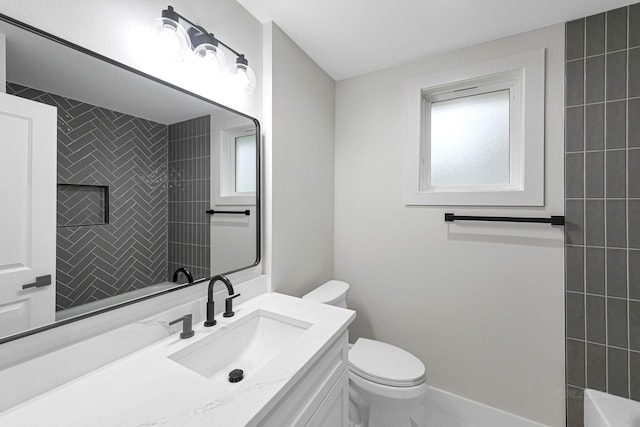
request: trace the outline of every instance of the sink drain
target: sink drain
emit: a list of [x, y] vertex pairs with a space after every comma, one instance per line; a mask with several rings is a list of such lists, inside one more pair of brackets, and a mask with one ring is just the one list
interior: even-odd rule
[[229, 377], [228, 378], [229, 382], [234, 383], [241, 381], [244, 377], [244, 373], [243, 370], [239, 369], [234, 369], [229, 373]]

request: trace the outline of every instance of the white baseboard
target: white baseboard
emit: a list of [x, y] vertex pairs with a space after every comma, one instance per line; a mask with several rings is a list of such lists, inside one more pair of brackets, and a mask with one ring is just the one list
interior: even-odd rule
[[420, 427], [540, 427], [544, 427], [544, 425], [504, 411], [433, 387], [430, 387], [423, 401], [417, 405], [416, 412], [412, 417]]

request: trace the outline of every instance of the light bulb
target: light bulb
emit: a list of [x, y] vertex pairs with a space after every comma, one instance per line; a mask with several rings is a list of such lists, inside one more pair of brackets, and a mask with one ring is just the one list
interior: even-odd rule
[[163, 17], [156, 19], [151, 29], [154, 38], [155, 48], [158, 55], [168, 60], [177, 61], [183, 60], [191, 48], [191, 46], [187, 32], [179, 23], [169, 18]]
[[256, 77], [254, 72], [248, 65], [246, 60], [242, 54], [237, 59], [236, 63], [229, 68], [230, 79], [231, 83], [236, 90], [243, 93], [248, 94], [252, 93], [256, 85]]
[[225, 69], [226, 63], [225, 55], [217, 46], [207, 43], [202, 43], [195, 48], [194, 51], [195, 56], [199, 64], [205, 68], [206, 72], [210, 72], [213, 74], [219, 74]]

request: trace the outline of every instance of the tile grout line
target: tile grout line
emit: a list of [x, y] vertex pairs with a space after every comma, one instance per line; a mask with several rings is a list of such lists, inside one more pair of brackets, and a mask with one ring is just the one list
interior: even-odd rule
[[[627, 311], [626, 315], [627, 339], [627, 348], [631, 348], [630, 326], [629, 271], [629, 209], [629, 143], [629, 134], [628, 130], [629, 122], [629, 74], [630, 68], [629, 64], [630, 52], [629, 48], [630, 44], [630, 9], [627, 5], [627, 14], [626, 51], [626, 63], [625, 108], [625, 143], [626, 151], [625, 155], [626, 169], [625, 184], [626, 204], [626, 221], [627, 225], [626, 230], [627, 235], [626, 266], [625, 276], [626, 286], [626, 307]], [[631, 396], [631, 379], [630, 352], [627, 350], [627, 394], [630, 399]]]
[[605, 198], [603, 204], [604, 238], [604, 248], [605, 258], [604, 262], [605, 278], [604, 290], [605, 296], [604, 317], [605, 327], [604, 331], [605, 335], [605, 364], [604, 368], [605, 378], [605, 386], [607, 393], [609, 389], [609, 354], [607, 345], [609, 340], [608, 333], [608, 315], [607, 310], [608, 306], [607, 301], [608, 292], [606, 280], [607, 274], [607, 256], [608, 240], [607, 203], [606, 199], [607, 193], [607, 160], [608, 156], [606, 150], [608, 146], [607, 127], [607, 105], [606, 103], [608, 94], [607, 85], [607, 81], [608, 73], [607, 68], [608, 62], [608, 22], [609, 12], [606, 12], [604, 18], [604, 49], [605, 53], [604, 76], [603, 84], [604, 88], [603, 94], [605, 103], [603, 109], [603, 144], [604, 148], [603, 171], [603, 191]]
[[583, 139], [582, 143], [583, 147], [583, 218], [583, 243], [584, 247], [583, 254], [583, 284], [585, 293], [582, 297], [583, 299], [584, 337], [585, 337], [583, 361], [584, 388], [586, 388], [588, 383], [587, 354], [588, 347], [586, 343], [588, 338], [587, 333], [587, 299], [586, 295], [587, 287], [587, 233], [587, 212], [586, 193], [587, 195], [586, 162], [586, 114], [587, 92], [587, 63], [586, 59], [587, 43], [587, 20], [585, 17], [583, 35], [584, 40], [583, 47], [583, 87], [583, 117]]

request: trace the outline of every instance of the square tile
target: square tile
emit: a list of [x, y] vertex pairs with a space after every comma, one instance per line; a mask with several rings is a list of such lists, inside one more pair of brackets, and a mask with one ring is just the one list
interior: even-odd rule
[[607, 298], [607, 344], [610, 345], [622, 348], [628, 348], [628, 341], [627, 336], [628, 332], [627, 323], [627, 300], [615, 298]]
[[565, 192], [567, 198], [582, 198], [584, 195], [584, 153], [570, 153], [566, 155], [566, 187]]
[[607, 51], [614, 51], [627, 48], [627, 6], [606, 12], [607, 26]]
[[600, 151], [593, 152], [585, 152], [585, 197], [590, 198], [600, 198], [604, 197], [604, 152]]
[[586, 386], [588, 388], [606, 392], [606, 347], [602, 345], [587, 343], [586, 358], [586, 369], [587, 371]]
[[604, 248], [598, 248], [586, 247], [586, 262], [585, 266], [586, 272], [586, 292], [592, 294], [605, 295], [605, 252]]
[[[629, 169], [628, 174], [629, 190], [628, 196], [631, 198], [640, 198], [640, 149], [632, 149], [628, 151], [628, 165]], [[640, 115], [638, 120], [640, 122]]]
[[584, 151], [584, 106], [579, 106], [577, 107], [566, 108], [565, 129], [566, 152], [577, 152]]
[[566, 200], [565, 222], [565, 230], [566, 242], [567, 244], [580, 245], [584, 244], [584, 200]]
[[610, 296], [625, 298], [627, 297], [627, 251], [623, 249], [607, 249], [607, 295]]
[[[604, 103], [588, 105], [585, 108], [585, 150], [599, 150], [604, 149]], [[638, 134], [640, 138], [640, 126], [638, 126]], [[640, 103], [638, 103], [639, 109], [640, 111]]]
[[628, 367], [628, 351], [610, 347], [608, 347], [608, 393], [623, 397], [628, 397], [628, 376], [629, 372]]
[[586, 18], [586, 56], [590, 56], [604, 53], [605, 47], [605, 13], [601, 13]]
[[567, 384], [580, 387], [585, 387], [585, 342], [576, 340], [568, 339], [566, 344], [567, 346], [567, 359], [566, 363], [567, 373]]
[[576, 59], [584, 56], [584, 41], [585, 19], [580, 19], [566, 23], [566, 60]]
[[586, 336], [588, 341], [602, 344], [606, 344], [606, 315], [605, 317], [606, 309], [605, 298], [600, 296], [586, 295]]
[[633, 300], [629, 300], [629, 346], [631, 350], [640, 351], [640, 301]]
[[567, 386], [567, 427], [584, 427], [584, 421], [583, 417], [584, 409], [584, 396], [583, 398], [584, 391], [582, 388]]
[[640, 120], [637, 119], [640, 117], [640, 99], [628, 99], [628, 114], [631, 119], [628, 123], [628, 147], [631, 148], [635, 147], [640, 149]]
[[604, 205], [604, 200], [586, 200], [585, 211], [586, 222], [585, 229], [585, 237], [586, 245], [593, 246], [604, 246], [605, 242], [605, 228]]
[[628, 51], [629, 57], [629, 80], [628, 97], [640, 97], [640, 48], [635, 48]]
[[634, 4], [629, 7], [629, 47], [640, 46], [640, 4]]
[[628, 225], [629, 241], [629, 248], [640, 249], [640, 199], [633, 199], [628, 201], [629, 221]]
[[584, 60], [574, 60], [566, 63], [566, 96], [565, 101], [567, 106], [579, 105], [584, 103]]
[[626, 148], [626, 101], [619, 101], [615, 102], [608, 102], [606, 105], [606, 127], [605, 131], [606, 147], [608, 149], [621, 149]]
[[630, 398], [639, 402], [640, 398], [640, 353], [635, 352], [631, 351], [629, 354], [630, 358], [629, 360], [630, 378]]
[[627, 54], [625, 50], [620, 52], [612, 53], [606, 55], [606, 100], [614, 100], [626, 98], [627, 61]]
[[629, 280], [629, 298], [640, 300], [640, 250], [629, 250], [628, 252]]
[[625, 248], [627, 244], [626, 227], [626, 202], [623, 200], [607, 200], [606, 205], [606, 233], [607, 245], [608, 247]]
[[566, 272], [567, 280], [566, 278], [567, 289], [568, 291], [584, 292], [584, 248], [580, 246], [567, 246], [565, 251], [566, 255]]
[[611, 150], [606, 152], [606, 198], [626, 198], [626, 150]]
[[605, 84], [605, 55], [600, 55], [598, 56], [586, 58], [586, 71], [585, 76], [586, 80], [585, 89], [585, 103], [590, 103], [601, 102], [604, 100]]
[[579, 293], [567, 292], [566, 295], [566, 324], [567, 338], [584, 339], [585, 337], [585, 315], [584, 294]]

